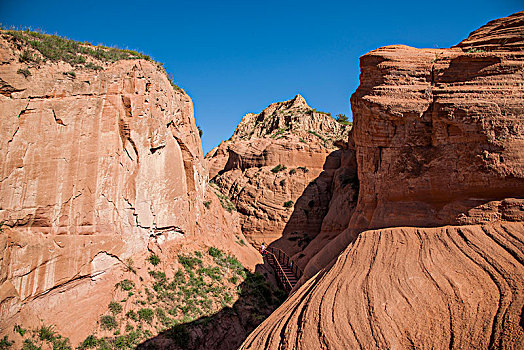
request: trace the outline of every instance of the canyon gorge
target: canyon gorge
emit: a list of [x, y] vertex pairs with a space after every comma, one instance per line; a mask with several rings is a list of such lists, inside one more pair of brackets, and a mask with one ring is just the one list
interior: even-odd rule
[[[0, 31], [0, 103], [1, 118], [0, 165], [0, 338], [5, 349], [129, 349], [359, 349], [467, 348], [518, 349], [524, 347], [524, 11], [512, 15], [489, 22], [449, 49], [419, 49], [397, 44], [379, 48], [360, 57], [360, 84], [351, 97], [352, 121], [312, 108], [300, 94], [287, 101], [273, 103], [258, 113], [246, 113], [231, 137], [204, 155], [190, 97], [168, 77], [162, 65], [137, 52], [97, 46], [30, 31]], [[289, 295], [282, 288], [274, 271], [257, 249], [262, 244], [285, 253], [301, 272]]]

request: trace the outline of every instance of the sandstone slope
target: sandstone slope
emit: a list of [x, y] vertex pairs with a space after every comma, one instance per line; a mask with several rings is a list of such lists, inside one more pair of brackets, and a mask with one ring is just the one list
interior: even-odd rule
[[334, 266], [325, 273], [309, 280], [249, 336], [241, 348], [246, 349], [402, 349], [425, 348], [474, 349], [500, 348], [520, 349], [524, 341], [521, 316], [524, 299], [523, 245], [524, 241], [524, 225], [520, 223], [495, 224], [433, 228], [397, 228], [365, 231], [339, 256]]
[[[135, 284], [153, 282], [147, 271], [146, 258], [153, 253], [157, 254], [167, 270], [183, 248], [189, 251], [213, 245], [236, 255], [244, 265], [252, 268], [259, 261], [255, 250], [239, 243], [243, 239], [235, 218], [223, 210], [216, 195], [207, 187], [208, 175], [194, 118], [192, 100], [181, 89], [171, 83], [162, 67], [136, 53], [96, 47], [36, 33], [2, 31], [0, 39], [0, 109], [2, 114], [0, 133], [0, 219], [4, 224], [0, 239], [0, 335], [12, 331], [14, 323], [30, 327], [43, 323], [54, 326], [75, 344], [98, 329], [99, 316], [107, 311], [107, 305], [116, 295], [115, 283], [130, 278]], [[130, 272], [129, 259], [134, 260], [138, 275]]]
[[[305, 274], [308, 278], [324, 266], [329, 266], [306, 283], [247, 339], [242, 348], [316, 349], [323, 348], [522, 348], [524, 341], [522, 314], [524, 303], [524, 236], [524, 128], [524, 58], [523, 45], [524, 11], [506, 18], [497, 20], [476, 31], [458, 47], [450, 49], [417, 49], [399, 45], [380, 48], [361, 57], [360, 86], [351, 98], [354, 121], [353, 133], [359, 182], [358, 201], [350, 216], [347, 228], [328, 243], [307, 265]], [[495, 38], [502, 38], [511, 45], [497, 45]]]

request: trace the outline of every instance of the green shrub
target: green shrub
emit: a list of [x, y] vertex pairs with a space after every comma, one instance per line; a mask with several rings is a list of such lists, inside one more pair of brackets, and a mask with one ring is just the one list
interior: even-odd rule
[[95, 335], [90, 335], [79, 345], [78, 349], [82, 350], [86, 349], [90, 349], [94, 348], [98, 345], [98, 341]]
[[294, 202], [292, 201], [287, 201], [282, 205], [286, 208], [291, 208], [293, 206]]
[[23, 337], [27, 330], [21, 327], [20, 325], [16, 324], [15, 325], [13, 330], [18, 333]]
[[211, 204], [211, 201], [206, 201], [203, 203], [206, 208], [209, 209]]
[[131, 258], [127, 258], [129, 259], [126, 259], [125, 267], [125, 271], [127, 272], [131, 272], [135, 274], [136, 274], [136, 270], [134, 268], [134, 262]]
[[104, 68], [91, 62], [86, 62], [88, 63], [85, 63], [84, 67], [88, 69], [91, 69], [96, 71], [100, 70], [104, 70], [102, 69]]
[[17, 72], [17, 74], [22, 74], [26, 79], [29, 76], [31, 76], [31, 71], [30, 73], [29, 69], [18, 69]]
[[480, 53], [485, 52], [485, 50], [477, 48], [470, 48], [465, 52], [468, 53]]
[[221, 279], [222, 275], [222, 274], [219, 267], [207, 267], [203, 268], [200, 268], [197, 272], [198, 274], [202, 274], [206, 275], [212, 279], [217, 281]]
[[56, 332], [54, 331], [52, 326], [48, 326], [42, 325], [37, 331], [39, 339], [43, 341], [48, 341], [50, 342], [55, 338]]
[[151, 254], [148, 258], [147, 260], [154, 266], [157, 266], [160, 262], [161, 261], [159, 257], [155, 254]]
[[134, 282], [128, 279], [125, 279], [123, 280], [117, 284], [117, 286], [119, 285], [122, 290], [127, 291], [128, 291], [134, 288], [135, 286]]
[[72, 350], [72, 348], [69, 342], [69, 338], [63, 338], [59, 335], [57, 338], [53, 339], [52, 343], [53, 345], [53, 350]]
[[199, 136], [202, 137], [203, 133], [202, 128], [201, 130], [200, 126], [197, 126], [198, 132], [199, 132]]
[[280, 164], [279, 164], [276, 166], [272, 169], [271, 168], [271, 172], [276, 173], [280, 172], [278, 171], [283, 171], [287, 169], [286, 166], [284, 166]]
[[302, 171], [307, 173], [309, 170], [307, 167], [298, 167], [296, 168], [302, 170]]
[[15, 343], [13, 342], [8, 340], [8, 336], [6, 335], [2, 338], [4, 339], [0, 339], [0, 350], [7, 350]]
[[349, 125], [349, 121], [347, 117], [343, 114], [337, 114], [336, 119], [336, 121], [340, 123], [341, 124], [345, 125]]
[[216, 258], [222, 258], [223, 254], [223, 252], [217, 248], [213, 247], [210, 247], [208, 250], [208, 254], [213, 257]]
[[106, 330], [116, 329], [118, 325], [118, 324], [114, 316], [110, 315], [105, 315], [100, 317], [100, 324], [102, 329], [108, 329]]
[[146, 321], [147, 323], [151, 324], [153, 320], [154, 314], [153, 310], [149, 308], [143, 308], [138, 310], [138, 315], [140, 320]]
[[113, 315], [115, 315], [119, 313], [121, 313], [123, 308], [121, 304], [115, 301], [111, 301], [108, 306], [109, 309]]
[[312, 130], [308, 130], [308, 133], [312, 134], [313, 135], [314, 135], [320, 139], [325, 143], [326, 141], [326, 139], [324, 138], [316, 132]]
[[36, 62], [36, 63], [40, 61], [37, 55], [32, 51], [28, 50], [24, 50], [20, 55], [19, 57], [19, 61], [22, 63], [26, 62], [29, 63]]
[[296, 168], [295, 170], [294, 168], [290, 170], [289, 173], [291, 175], [295, 174], [296, 172]]
[[25, 339], [22, 348], [22, 350], [41, 350], [43, 349], [39, 346], [35, 345], [31, 339]]
[[63, 72], [63, 75], [73, 78], [76, 78], [76, 73], [73, 71], [69, 71], [67, 72]]
[[135, 321], [138, 321], [138, 315], [132, 310], [131, 310], [126, 313], [126, 317]]
[[187, 270], [191, 270], [197, 265], [201, 266], [203, 262], [199, 259], [195, 257], [189, 256], [185, 256], [179, 253], [178, 258], [178, 259], [181, 265]]

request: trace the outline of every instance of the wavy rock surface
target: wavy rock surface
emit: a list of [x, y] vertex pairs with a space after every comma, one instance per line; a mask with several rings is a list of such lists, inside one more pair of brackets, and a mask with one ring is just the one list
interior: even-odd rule
[[[54, 324], [75, 343], [89, 334], [100, 314], [106, 310], [116, 281], [121, 280], [125, 260], [136, 255], [145, 255], [148, 250], [167, 250], [168, 244], [194, 243], [210, 241], [226, 250], [234, 249], [235, 233], [240, 234], [230, 217], [216, 204], [208, 210], [203, 205], [207, 190], [208, 173], [203, 160], [200, 140], [193, 116], [192, 100], [184, 92], [172, 87], [165, 73], [156, 63], [145, 60], [122, 60], [112, 63], [95, 62], [104, 69], [92, 70], [62, 62], [21, 63], [18, 58], [26, 48], [3, 31], [0, 40], [0, 109], [2, 113], [0, 133], [0, 219], [7, 227], [0, 236], [0, 330], [12, 329], [12, 323], [35, 325], [41, 319], [48, 324]], [[253, 267], [257, 259], [255, 251], [246, 248], [238, 254], [242, 262]], [[31, 73], [27, 77], [19, 72], [26, 69]]]
[[263, 323], [257, 328], [243, 344], [242, 349], [409, 349], [418, 348], [482, 349], [491, 348], [520, 349], [524, 341], [524, 331], [522, 327], [522, 313], [524, 302], [524, 225], [520, 222], [495, 224], [433, 228], [396, 228], [366, 231], [340, 255], [333, 267], [324, 274], [309, 280]]
[[[354, 121], [353, 136], [359, 180], [358, 203], [348, 214], [350, 218], [346, 229], [328, 242], [306, 265], [304, 283], [286, 302], [247, 339], [242, 349], [453, 348], [496, 348], [521, 349], [524, 343], [523, 309], [524, 303], [524, 133], [524, 58], [523, 45], [524, 11], [506, 18], [494, 21], [475, 32], [458, 47], [450, 49], [416, 49], [399, 45], [380, 48], [361, 57], [361, 84], [351, 99]], [[505, 47], [490, 45], [501, 37], [507, 38]]]

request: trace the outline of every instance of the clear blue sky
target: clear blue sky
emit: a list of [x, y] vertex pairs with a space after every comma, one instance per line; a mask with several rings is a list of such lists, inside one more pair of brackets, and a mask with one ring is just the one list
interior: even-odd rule
[[350, 115], [349, 98], [358, 85], [359, 56], [378, 47], [391, 44], [404, 44], [416, 47], [448, 47], [457, 43], [478, 27], [493, 19], [506, 16], [524, 9], [524, 0], [428, 1], [363, 0], [357, 1], [275, 1], [271, 0], [217, 1], [158, 1], [116, 0], [62, 1], [0, 0], [0, 22], [5, 26], [30, 27], [77, 40], [139, 50], [164, 63], [168, 71], [173, 73], [176, 81], [193, 99], [197, 123], [203, 130], [203, 147], [206, 152], [223, 140], [229, 138], [243, 115], [248, 112], [258, 112], [272, 102], [289, 99], [301, 93], [312, 107], [338, 114]]

